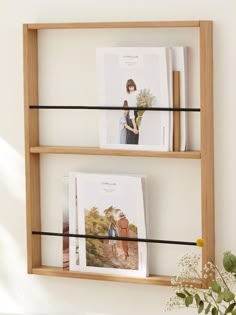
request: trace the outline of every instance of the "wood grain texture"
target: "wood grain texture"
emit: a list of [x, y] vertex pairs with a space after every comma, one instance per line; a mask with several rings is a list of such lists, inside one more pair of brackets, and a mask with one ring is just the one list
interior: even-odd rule
[[[171, 277], [159, 276], [151, 276], [147, 278], [139, 278], [110, 275], [104, 275], [69, 271], [65, 271], [61, 268], [53, 267], [41, 266], [41, 237], [31, 234], [33, 230], [41, 230], [40, 207], [40, 173], [39, 164], [40, 154], [68, 154], [91, 155], [123, 156], [140, 157], [180, 158], [193, 159], [201, 159], [201, 183], [202, 205], [202, 237], [206, 240], [206, 245], [203, 249], [203, 264], [210, 260], [214, 260], [214, 175], [214, 161], [213, 157], [214, 153], [213, 140], [213, 55], [212, 32], [212, 21], [162, 21], [160, 22], [118, 22], [84, 23], [30, 24], [24, 26], [24, 82], [25, 104], [25, 132], [26, 164], [26, 189], [27, 223], [28, 273], [52, 276], [113, 281], [149, 284], [166, 285], [170, 285]], [[37, 57], [37, 29], [44, 29], [99, 28], [144, 28], [147, 27], [200, 27], [200, 62], [201, 116], [201, 151], [173, 152], [165, 152], [130, 150], [124, 150], [104, 149], [93, 147], [71, 147], [39, 146], [39, 130], [38, 111], [30, 110], [28, 105], [38, 104], [38, 80]], [[200, 281], [196, 284], [201, 287]]]
[[[173, 147], [174, 151], [180, 151], [180, 112], [174, 112], [173, 115]], [[180, 71], [173, 71], [173, 107], [176, 108], [180, 108]]]
[[171, 158], [194, 159], [200, 159], [201, 155], [199, 151], [174, 152], [151, 151], [131, 150], [110, 149], [106, 149], [95, 147], [77, 147], [55, 146], [36, 146], [30, 148], [30, 152], [36, 154], [40, 153], [41, 154], [69, 154], [92, 155], [96, 155], [119, 156], [142, 157], [150, 157]]
[[35, 29], [39, 30], [46, 29], [78, 29], [83, 28], [81, 29], [98, 28], [141, 28], [164, 27], [199, 27], [200, 21], [136, 21], [132, 22], [92, 22], [70, 23], [46, 23], [28, 24], [28, 28], [31, 29]]
[[41, 265], [41, 238], [32, 235], [32, 231], [36, 228], [41, 228], [40, 209], [40, 180], [39, 161], [40, 155], [34, 155], [30, 153], [30, 147], [39, 144], [39, 119], [37, 111], [33, 111], [29, 109], [29, 104], [38, 104], [38, 61], [37, 34], [37, 30], [29, 30], [26, 24], [23, 27], [24, 55], [24, 108], [25, 130], [25, 150], [26, 184], [26, 201], [27, 223], [27, 248], [28, 268], [28, 272], [32, 273], [32, 268]]
[[[57, 267], [46, 266], [42, 266], [39, 268], [34, 268], [33, 270], [33, 274], [51, 276], [77, 278], [95, 280], [123, 282], [132, 283], [144, 284], [159, 285], [170, 286], [172, 277], [170, 276], [165, 276], [151, 275], [148, 277], [144, 278], [134, 277], [115, 275], [106, 275], [94, 273], [90, 273], [71, 271], [63, 270], [63, 268]], [[196, 285], [197, 287], [201, 287], [201, 282], [198, 280], [196, 280]]]
[[208, 261], [215, 261], [215, 231], [214, 227], [215, 223], [214, 210], [214, 141], [213, 134], [214, 130], [213, 121], [213, 23], [210, 21], [200, 22], [200, 80], [201, 78], [200, 87], [201, 109], [201, 177], [202, 211], [202, 236], [205, 240], [206, 244], [203, 248], [203, 257], [202, 261], [203, 265]]

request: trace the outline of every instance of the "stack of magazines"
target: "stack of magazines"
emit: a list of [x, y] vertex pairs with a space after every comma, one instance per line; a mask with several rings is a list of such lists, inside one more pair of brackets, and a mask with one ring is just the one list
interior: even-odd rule
[[[163, 151], [173, 151], [173, 111], [158, 111], [146, 110], [150, 108], [160, 107], [166, 109], [173, 107], [173, 71], [180, 71], [180, 98], [181, 102], [180, 107], [186, 107], [187, 101], [187, 47], [108, 47], [106, 48], [97, 48], [96, 54], [97, 74], [97, 93], [98, 105], [103, 106], [120, 107], [124, 110], [111, 110], [103, 111], [101, 115], [100, 134], [100, 147], [104, 148], [146, 150]], [[181, 113], [180, 144], [180, 151], [186, 151], [186, 119], [184, 111]]]
[[[69, 176], [64, 179], [64, 203], [63, 232], [66, 233], [83, 235], [86, 237], [64, 237], [63, 244], [63, 267], [70, 270], [84, 272], [145, 277], [148, 276], [148, 256], [147, 243], [134, 241], [131, 241], [127, 238], [146, 238], [146, 217], [144, 196], [145, 182], [145, 177], [136, 175], [95, 174], [76, 172], [72, 172]], [[97, 236], [98, 238], [90, 238], [86, 236]], [[121, 240], [115, 238], [116, 237], [125, 238]], [[103, 237], [108, 237], [108, 239], [100, 239]]]

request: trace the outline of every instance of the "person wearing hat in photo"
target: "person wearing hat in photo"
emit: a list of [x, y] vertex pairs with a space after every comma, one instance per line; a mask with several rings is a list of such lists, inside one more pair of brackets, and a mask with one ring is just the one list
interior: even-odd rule
[[[119, 231], [119, 236], [122, 237], [129, 237], [129, 222], [124, 213], [122, 212], [120, 212], [119, 215], [119, 219], [117, 223]], [[124, 252], [125, 260], [127, 260], [128, 255], [129, 257], [128, 249], [128, 245], [129, 247], [128, 241], [124, 240], [121, 241], [123, 252]]]

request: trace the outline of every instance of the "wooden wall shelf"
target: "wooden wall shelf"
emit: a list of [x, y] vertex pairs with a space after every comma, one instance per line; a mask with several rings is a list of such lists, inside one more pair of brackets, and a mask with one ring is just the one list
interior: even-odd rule
[[200, 159], [201, 157], [200, 151], [173, 152], [146, 151], [142, 150], [143, 151], [137, 150], [130, 150], [108, 149], [104, 149], [96, 147], [77, 147], [55, 146], [39, 146], [37, 147], [31, 147], [30, 150], [31, 153], [50, 154], [69, 154], [92, 155], [100, 155], [119, 156], [142, 157], [149, 157], [172, 158], [196, 159]]
[[[95, 280], [109, 281], [122, 282], [135, 283], [144, 284], [159, 285], [170, 286], [171, 284], [171, 276], [164, 276], [150, 275], [149, 277], [145, 278], [133, 277], [113, 275], [107, 275], [92, 273], [79, 272], [63, 270], [63, 268], [58, 267], [46, 266], [42, 266], [38, 268], [33, 268], [32, 272], [33, 274], [51, 276], [77, 278]], [[196, 287], [202, 288], [201, 287], [201, 281], [196, 279], [195, 283]]]
[[[203, 266], [207, 261], [214, 261], [215, 256], [214, 221], [214, 175], [213, 120], [213, 25], [212, 21], [146, 21], [144, 22], [126, 22], [62, 23], [26, 24], [23, 26], [24, 46], [24, 86], [25, 120], [25, 146], [26, 168], [26, 197], [27, 219], [27, 241], [28, 263], [28, 273], [51, 276], [57, 276], [125, 282], [165, 285], [170, 285], [171, 276], [152, 276], [145, 278], [137, 278], [120, 276], [85, 273], [69, 271], [65, 271], [61, 268], [42, 266], [41, 236], [31, 234], [33, 230], [41, 230], [40, 185], [40, 154], [71, 154], [148, 157], [195, 159], [200, 159], [201, 165], [201, 208], [202, 236], [205, 240], [206, 245], [202, 248], [202, 262]], [[37, 110], [30, 109], [30, 105], [35, 104], [39, 104], [38, 93], [38, 31], [50, 29], [71, 29], [122, 28], [158, 28], [160, 27], [194, 27], [199, 29], [200, 35], [200, 99], [201, 109], [200, 116], [201, 124], [200, 128], [201, 132], [201, 147], [200, 152], [159, 152], [103, 149], [87, 147], [73, 147], [41, 146], [39, 142], [39, 114]]]

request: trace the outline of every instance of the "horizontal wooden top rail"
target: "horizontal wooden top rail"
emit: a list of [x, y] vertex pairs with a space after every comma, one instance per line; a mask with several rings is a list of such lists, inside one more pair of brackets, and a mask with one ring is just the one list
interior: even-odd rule
[[158, 151], [130, 150], [116, 149], [112, 149], [93, 147], [85, 147], [53, 146], [37, 146], [30, 148], [30, 153], [51, 154], [69, 154], [92, 155], [119, 156], [142, 157], [150, 157], [171, 158], [175, 158], [196, 159], [200, 159], [201, 155], [200, 151], [190, 151], [180, 152], [174, 151], [168, 152]]
[[27, 24], [28, 29], [44, 30], [42, 29], [82, 29], [105, 28], [146, 28], [169, 27], [200, 27], [200, 21], [135, 21], [133, 22], [91, 22], [69, 23], [39, 23]]
[[[63, 268], [59, 267], [42, 266], [37, 268], [33, 268], [32, 272], [33, 274], [51, 276], [65, 277], [86, 279], [97, 280], [111, 281], [122, 282], [134, 283], [147, 284], [171, 286], [171, 279], [174, 277], [169, 276], [165, 276], [151, 275], [145, 278], [137, 277], [126, 276], [116, 275], [110, 275], [94, 273], [79, 272], [75, 271], [63, 270]], [[193, 286], [201, 288], [201, 283], [197, 278]]]

